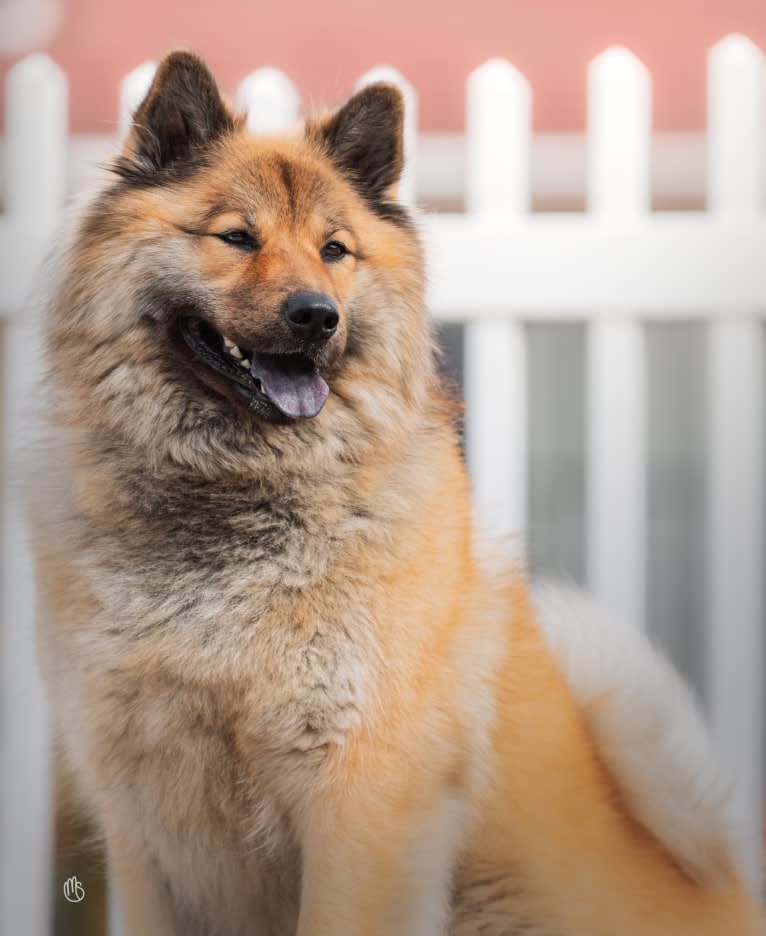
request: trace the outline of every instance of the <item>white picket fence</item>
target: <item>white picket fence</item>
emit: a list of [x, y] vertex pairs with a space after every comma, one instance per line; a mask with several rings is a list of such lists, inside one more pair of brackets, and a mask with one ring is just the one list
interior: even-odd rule
[[[565, 318], [587, 322], [587, 565], [590, 587], [604, 605], [643, 627], [645, 615], [647, 518], [647, 388], [643, 322], [661, 319], [704, 319], [708, 324], [707, 577], [709, 688], [715, 738], [734, 777], [737, 818], [749, 837], [751, 873], [759, 875], [763, 791], [764, 467], [764, 316], [766, 312], [766, 89], [764, 55], [744, 37], [729, 36], [710, 51], [708, 76], [707, 211], [676, 213], [650, 213], [651, 80], [645, 68], [626, 50], [612, 47], [589, 67], [587, 211], [575, 214], [531, 214], [530, 209], [531, 92], [525, 78], [507, 61], [489, 60], [467, 80], [466, 213], [422, 218], [430, 256], [430, 306], [438, 319], [464, 322], [468, 455], [480, 519], [500, 533], [524, 531], [527, 519], [528, 389], [525, 323]], [[18, 498], [11, 482], [3, 498], [2, 689], [0, 700], [2, 768], [0, 870], [0, 933], [40, 936], [50, 934], [51, 842], [52, 835], [49, 721], [34, 664], [35, 589]], [[41, 260], [62, 218], [66, 182], [67, 80], [50, 59], [35, 55], [14, 66], [7, 79], [5, 213], [0, 216], [0, 315], [3, 321], [3, 460], [7, 476], [25, 440], [25, 409], [37, 383], [36, 338], [27, 308]], [[290, 80], [274, 69], [260, 69], [242, 81], [238, 95], [253, 131], [273, 131], [296, 121], [301, 102]], [[405, 199], [415, 200], [416, 95], [413, 89], [391, 69], [373, 69], [360, 83], [387, 77], [403, 87], [407, 101]], [[146, 64], [128, 76], [121, 87], [121, 128], [149, 85], [154, 68]]]

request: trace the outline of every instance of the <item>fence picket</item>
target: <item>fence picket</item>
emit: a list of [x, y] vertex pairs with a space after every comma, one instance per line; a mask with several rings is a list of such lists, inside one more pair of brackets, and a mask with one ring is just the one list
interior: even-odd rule
[[619, 47], [611, 47], [590, 62], [588, 74], [588, 150], [587, 193], [588, 209], [602, 217], [615, 218], [622, 222], [634, 218], [641, 218], [649, 208], [650, 178], [651, 80], [645, 67], [629, 50]]
[[[478, 519], [483, 528], [507, 538], [513, 554], [520, 558], [526, 555], [528, 434], [527, 427], [527, 350], [524, 324], [519, 318], [477, 318], [466, 324], [464, 349], [465, 365], [466, 441]], [[531, 140], [531, 95], [527, 79], [509, 63], [495, 58], [476, 69], [467, 80], [467, 211], [479, 224], [507, 226], [526, 218], [530, 199], [529, 156]]]
[[297, 124], [300, 118], [301, 106], [300, 96], [293, 82], [281, 71], [272, 67], [262, 67], [249, 74], [239, 85], [237, 96], [237, 105], [247, 113], [247, 126], [251, 133], [269, 134], [288, 129]]
[[[646, 576], [646, 413], [644, 337], [641, 323], [630, 310], [630, 297], [626, 297], [626, 308], [607, 311], [589, 322], [588, 330], [587, 390], [588, 396], [587, 439], [588, 580], [602, 606], [638, 627], [644, 625]], [[589, 67], [588, 98], [588, 138], [589, 142], [588, 205], [595, 222], [610, 228], [630, 227], [640, 223], [649, 207], [650, 81], [645, 68], [627, 49], [611, 48], [595, 59]]]
[[[0, 694], [2, 787], [0, 825], [0, 932], [47, 936], [50, 932], [52, 829], [52, 769], [46, 701], [36, 665], [35, 638], [37, 599], [20, 486], [22, 467], [33, 438], [34, 401], [40, 389], [38, 324], [28, 308], [6, 319], [2, 346], [3, 532], [2, 581], [2, 671]], [[6, 193], [10, 221], [40, 237], [51, 234], [62, 210], [66, 172], [67, 132], [67, 81], [56, 65], [47, 56], [33, 55], [11, 68], [6, 84], [9, 188]]]
[[145, 97], [152, 83], [156, 69], [156, 63], [148, 62], [139, 66], [125, 76], [121, 83], [119, 93], [119, 134], [120, 140], [124, 140], [127, 136], [132, 123], [133, 116]]
[[707, 197], [709, 210], [718, 215], [731, 215], [739, 220], [763, 212], [766, 207], [766, 173], [764, 169], [764, 141], [766, 137], [766, 82], [764, 78], [764, 54], [745, 36], [730, 35], [711, 48], [708, 58], [708, 163]]
[[7, 133], [6, 178], [5, 198], [7, 213], [32, 219], [37, 215], [44, 224], [58, 221], [64, 204], [66, 185], [68, 88], [65, 76], [48, 56], [36, 54], [22, 60], [10, 70], [6, 80]]
[[468, 169], [466, 179], [466, 208], [469, 213], [487, 218], [492, 216], [511, 222], [524, 217], [530, 206], [531, 90], [525, 77], [507, 61], [495, 58], [488, 61], [474, 70], [467, 79], [466, 123], [466, 140]]
[[[763, 818], [764, 770], [763, 708], [764, 650], [763, 570], [766, 566], [766, 546], [763, 529], [765, 473], [763, 403], [766, 393], [763, 322], [752, 312], [763, 314], [763, 308], [719, 314], [709, 326], [708, 549], [708, 679], [714, 733], [724, 762], [735, 778], [733, 813], [748, 846], [749, 871], [754, 882], [760, 882], [762, 859], [760, 833]], [[766, 187], [766, 61], [762, 53], [745, 38], [732, 35], [710, 50], [708, 79], [709, 197], [710, 210], [731, 225], [749, 226], [756, 212], [763, 212]]]

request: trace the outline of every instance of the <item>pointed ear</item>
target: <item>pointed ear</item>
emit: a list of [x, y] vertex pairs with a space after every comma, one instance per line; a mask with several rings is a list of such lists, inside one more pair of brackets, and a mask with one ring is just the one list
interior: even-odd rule
[[306, 124], [306, 136], [309, 141], [319, 146], [375, 210], [386, 207], [395, 195], [392, 189], [399, 179], [403, 166], [403, 133], [404, 101], [401, 93], [395, 86], [384, 83], [375, 83], [362, 89], [330, 117]]
[[195, 164], [213, 142], [235, 127], [236, 121], [224, 103], [212, 74], [199, 56], [189, 51], [173, 51], [161, 61], [147, 95], [133, 116], [133, 124], [123, 152], [117, 161], [116, 172], [125, 177], [148, 177], [164, 170], [176, 170]]

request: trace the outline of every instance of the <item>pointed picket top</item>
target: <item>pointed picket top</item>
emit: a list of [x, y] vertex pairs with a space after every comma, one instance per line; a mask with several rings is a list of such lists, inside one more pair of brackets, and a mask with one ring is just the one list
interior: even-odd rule
[[724, 62], [730, 65], [747, 65], [763, 58], [763, 52], [750, 38], [742, 34], [732, 33], [724, 37], [712, 46], [709, 52], [709, 59]]
[[7, 81], [25, 81], [30, 86], [46, 80], [57, 80], [58, 76], [63, 76], [63, 72], [50, 56], [44, 53], [33, 53], [23, 58], [9, 69]]
[[144, 99], [152, 83], [157, 65], [153, 62], [146, 62], [136, 68], [124, 77], [120, 85], [119, 98], [119, 134], [121, 141], [126, 138], [130, 129], [134, 114]]
[[299, 122], [301, 114], [301, 100], [298, 90], [291, 80], [278, 68], [266, 66], [253, 71], [240, 83], [237, 94], [237, 106], [247, 114], [247, 126], [251, 133], [271, 134], [291, 128]]
[[528, 211], [530, 200], [531, 91], [526, 77], [508, 61], [500, 58], [493, 58], [478, 66], [469, 76], [466, 84], [467, 210], [472, 213], [506, 217], [510, 214], [522, 214]]
[[361, 76], [355, 84], [355, 90], [377, 82], [385, 82], [396, 85], [402, 93], [405, 102], [404, 125], [404, 155], [405, 163], [399, 187], [399, 198], [406, 204], [413, 204], [415, 200], [415, 160], [417, 140], [417, 95], [415, 89], [398, 70], [390, 66], [376, 66]]
[[68, 83], [64, 74], [51, 58], [43, 53], [28, 55], [9, 70], [6, 80], [6, 207], [8, 212], [51, 217], [59, 211], [65, 198], [68, 142]]
[[708, 204], [712, 211], [747, 215], [766, 209], [766, 57], [761, 49], [745, 36], [734, 34], [726, 37], [710, 49], [708, 60]]
[[606, 71], [613, 80], [622, 80], [633, 83], [648, 74], [646, 67], [643, 63], [631, 50], [624, 46], [616, 45], [607, 48], [592, 59], [588, 65], [590, 72], [601, 71]]
[[477, 66], [468, 76], [467, 84], [488, 95], [497, 95], [504, 97], [512, 92], [522, 98], [527, 98], [530, 94], [530, 85], [525, 75], [506, 59], [499, 57], [494, 57]]
[[610, 47], [591, 61], [588, 70], [588, 143], [589, 157], [587, 192], [589, 208], [602, 215], [627, 216], [641, 215], [650, 208], [651, 82], [648, 70], [634, 54], [624, 47]]

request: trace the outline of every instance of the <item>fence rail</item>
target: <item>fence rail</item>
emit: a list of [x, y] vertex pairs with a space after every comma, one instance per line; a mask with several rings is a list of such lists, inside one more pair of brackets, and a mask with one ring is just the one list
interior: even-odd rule
[[[645, 67], [626, 49], [610, 48], [591, 63], [588, 76], [587, 181], [586, 212], [566, 215], [530, 214], [531, 91], [523, 75], [506, 61], [492, 60], [474, 71], [467, 79], [466, 213], [431, 216], [421, 219], [431, 262], [429, 301], [435, 317], [465, 323], [466, 444], [479, 517], [490, 529], [506, 534], [527, 530], [528, 390], [525, 323], [573, 318], [587, 323], [587, 573], [590, 587], [607, 608], [645, 626], [647, 527], [647, 378], [644, 322], [651, 319], [692, 318], [707, 322], [709, 375], [707, 477], [707, 648], [709, 693], [716, 742], [735, 777], [736, 814], [751, 840], [750, 871], [759, 875], [763, 791], [764, 531], [764, 316], [766, 312], [766, 86], [763, 54], [744, 37], [729, 36], [709, 51], [706, 212], [655, 215], [650, 210], [651, 79]], [[48, 719], [33, 659], [35, 592], [20, 510], [13, 484], [7, 484], [3, 504], [2, 695], [0, 699], [2, 774], [0, 865], [0, 932], [48, 936], [51, 853], [51, 784]], [[17, 64], [7, 77], [5, 213], [0, 216], [1, 316], [3, 323], [3, 462], [8, 472], [25, 437], [25, 405], [37, 381], [34, 324], [25, 310], [41, 259], [62, 222], [65, 195], [67, 140], [66, 78], [48, 58], [35, 55]], [[300, 113], [300, 99], [289, 78], [274, 69], [261, 69], [244, 78], [237, 96], [253, 131], [272, 131], [294, 124]], [[359, 83], [385, 78], [397, 82], [407, 95], [405, 199], [416, 201], [414, 162], [417, 111], [415, 90], [392, 69], [373, 69]], [[153, 65], [143, 65], [125, 78], [119, 91], [122, 131], [153, 78]]]

